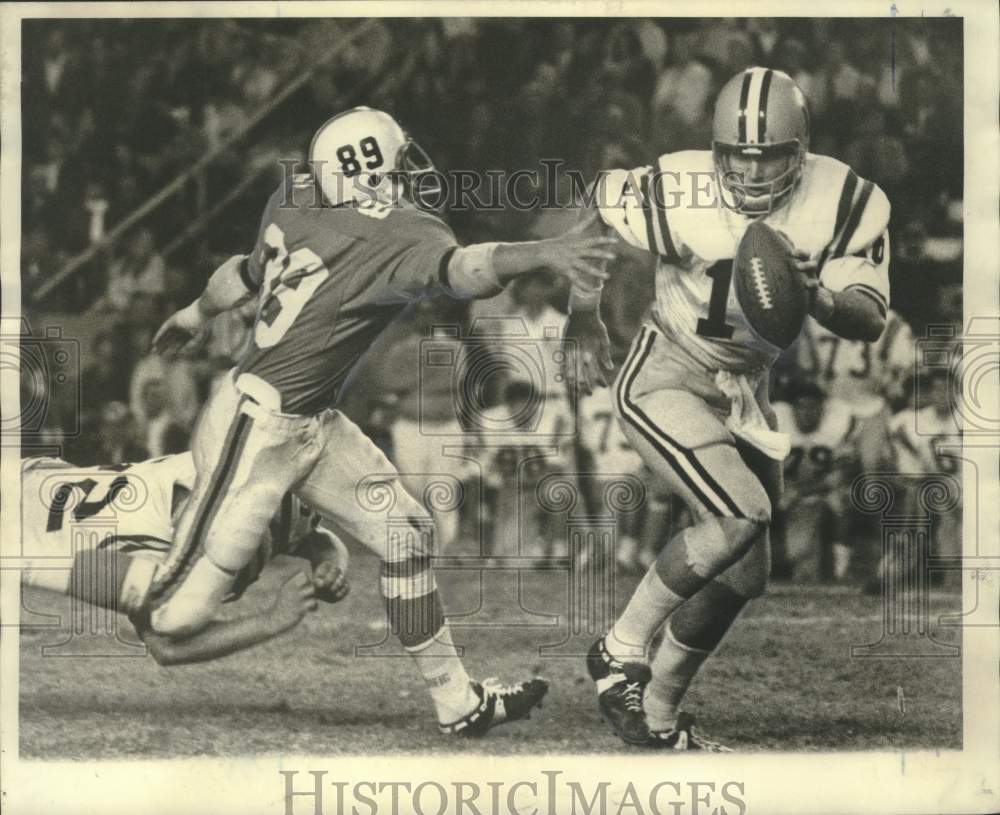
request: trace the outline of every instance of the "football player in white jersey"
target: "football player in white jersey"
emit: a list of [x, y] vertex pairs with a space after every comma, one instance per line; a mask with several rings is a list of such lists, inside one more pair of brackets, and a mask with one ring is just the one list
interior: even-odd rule
[[899, 376], [900, 371], [912, 370], [915, 359], [915, 342], [909, 324], [893, 310], [886, 315], [886, 327], [878, 341], [872, 343], [846, 340], [811, 318], [807, 318], [802, 335], [797, 345], [796, 362], [800, 373], [820, 383], [828, 395], [847, 404], [858, 419], [869, 419], [885, 407], [884, 384], [887, 379]]
[[[924, 404], [901, 411], [889, 420], [889, 431], [892, 448], [893, 470], [904, 475], [922, 474], [928, 476], [940, 474], [961, 480], [961, 462], [957, 451], [961, 444], [961, 431], [953, 404], [954, 396], [946, 369], [931, 369], [921, 380], [926, 389], [921, 395]], [[933, 537], [934, 555], [941, 557], [959, 557], [961, 553], [961, 507], [958, 501], [954, 509], [943, 514], [935, 528]], [[918, 487], [908, 481], [910, 487], [906, 500], [913, 514], [920, 515]]]
[[791, 447], [784, 464], [784, 488], [777, 511], [773, 515], [775, 546], [781, 541], [782, 558], [795, 581], [825, 579], [843, 575], [846, 570], [848, 551], [841, 542], [845, 532], [841, 520], [844, 516], [846, 474], [853, 463], [855, 451], [853, 441], [859, 421], [843, 400], [828, 397], [820, 385], [810, 380], [798, 380], [788, 388], [787, 401], [773, 404], [779, 430], [789, 435]]
[[187, 503], [196, 475], [190, 452], [136, 463], [80, 468], [56, 458], [32, 458], [22, 462], [22, 556], [31, 559], [21, 578], [25, 585], [67, 595], [126, 614], [156, 661], [165, 665], [184, 664], [218, 658], [257, 645], [293, 628], [321, 600], [334, 603], [346, 597], [348, 552], [337, 536], [317, 526], [320, 517], [288, 493], [254, 560], [239, 573], [225, 601], [236, 601], [257, 578], [270, 560], [277, 555], [293, 555], [310, 561], [312, 580], [300, 570], [286, 579], [269, 609], [235, 619], [217, 620], [191, 636], [174, 638], [152, 632], [136, 599], [135, 587], [167, 557], [177, 517]]
[[[577, 424], [579, 452], [577, 456], [583, 470], [610, 475], [630, 475], [641, 476], [644, 466], [643, 461], [624, 434], [615, 416], [610, 395], [606, 390], [599, 390], [581, 397], [577, 405], [578, 416]], [[619, 567], [627, 571], [638, 568], [640, 530], [639, 525], [642, 515], [637, 511], [629, 513], [618, 513], [618, 534], [614, 556]]]
[[[614, 384], [615, 407], [625, 433], [658, 479], [684, 498], [697, 522], [669, 540], [608, 633], [593, 644], [587, 666], [597, 686], [601, 712], [625, 742], [676, 749], [717, 749], [692, 731], [690, 716], [677, 709], [693, 677], [749, 600], [764, 592], [769, 573], [768, 529], [780, 489], [781, 465], [789, 440], [777, 433], [767, 391], [767, 371], [780, 352], [754, 332], [740, 308], [732, 284], [733, 257], [746, 228], [758, 219], [784, 234], [810, 297], [810, 314], [843, 339], [873, 342], [881, 335], [888, 307], [889, 203], [883, 192], [836, 159], [809, 153], [809, 118], [805, 99], [794, 81], [779, 71], [754, 66], [732, 78], [722, 89], [715, 105], [712, 150], [667, 153], [651, 166], [607, 172], [595, 187], [601, 218], [623, 241], [657, 255], [656, 302]], [[597, 309], [601, 295], [572, 290], [567, 336], [576, 342], [584, 390], [610, 367], [607, 334]], [[662, 645], [650, 664], [647, 650], [666, 622]]]

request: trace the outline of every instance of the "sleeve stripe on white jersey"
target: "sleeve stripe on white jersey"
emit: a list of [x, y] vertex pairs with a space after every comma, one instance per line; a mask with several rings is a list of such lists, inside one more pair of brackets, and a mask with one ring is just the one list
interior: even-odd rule
[[650, 200], [649, 179], [649, 171], [642, 174], [640, 181], [640, 190], [642, 201], [642, 208], [645, 220], [646, 237], [650, 253], [656, 255], [662, 254], [654, 232], [653, 221], [653, 213]]
[[873, 182], [865, 181], [861, 188], [860, 192], [852, 209], [851, 214], [844, 228], [843, 233], [832, 256], [833, 258], [843, 257], [854, 233], [859, 225], [866, 206], [874, 188]]
[[845, 290], [855, 290], [869, 297], [876, 302], [883, 317], [887, 316], [888, 308], [884, 295], [876, 289], [865, 284], [856, 283], [847, 287]]
[[838, 205], [835, 223], [831, 240], [824, 249], [818, 264], [820, 270], [828, 258], [837, 239], [844, 227], [851, 208], [857, 186], [858, 176], [853, 170], [849, 169], [844, 181]]
[[[671, 263], [677, 263], [680, 258], [672, 238], [667, 218], [666, 199], [660, 201], [661, 195], [654, 194], [653, 202], [656, 206], [657, 222], [659, 229], [661, 242], [665, 248], [664, 257]], [[663, 166], [661, 158], [657, 165], [658, 172], [654, 177], [661, 193], [665, 191], [662, 187], [663, 178], [669, 177]]]

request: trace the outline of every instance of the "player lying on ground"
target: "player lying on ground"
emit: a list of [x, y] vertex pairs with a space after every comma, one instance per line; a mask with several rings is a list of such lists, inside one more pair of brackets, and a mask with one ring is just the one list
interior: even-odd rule
[[[236, 577], [224, 602], [236, 601], [276, 555], [292, 555], [307, 562], [309, 575], [300, 570], [286, 578], [270, 608], [235, 619], [214, 619], [190, 636], [171, 636], [153, 632], [135, 602], [134, 587], [167, 557], [176, 522], [188, 500], [196, 476], [192, 456], [188, 452], [138, 463], [80, 468], [55, 458], [26, 459], [22, 464], [22, 553], [37, 560], [37, 565], [22, 572], [22, 581], [26, 585], [71, 596], [127, 615], [156, 661], [166, 666], [211, 660], [260, 644], [295, 627], [321, 600], [333, 604], [348, 595], [347, 550], [336, 536], [316, 525], [320, 518], [291, 494], [286, 495], [255, 556]], [[46, 566], [46, 559], [72, 557], [70, 569]]]
[[[781, 349], [764, 340], [748, 320], [732, 286], [735, 253], [748, 227], [759, 220], [784, 234], [816, 320], [841, 337], [872, 342], [882, 333], [888, 302], [888, 201], [882, 191], [837, 160], [808, 153], [809, 121], [804, 96], [792, 80], [780, 71], [753, 67], [731, 79], [721, 91], [715, 106], [712, 150], [667, 153], [652, 167], [610, 171], [597, 198], [603, 222], [624, 240], [658, 256], [655, 304], [613, 386], [616, 412], [627, 436], [654, 474], [687, 502], [697, 522], [668, 541], [611, 630], [593, 645], [587, 665], [597, 686], [601, 711], [625, 742], [676, 749], [712, 748], [691, 731], [691, 718], [677, 709], [692, 679], [750, 599], [765, 591], [770, 565], [768, 529], [779, 492], [787, 439], [773, 432], [776, 423], [768, 401], [768, 371]], [[607, 333], [597, 310], [599, 296], [574, 290], [567, 334], [581, 349], [586, 388], [610, 369]], [[666, 624], [662, 645], [649, 665], [647, 652], [654, 635]]]
[[199, 335], [210, 318], [257, 295], [259, 302], [251, 343], [241, 361], [203, 410], [192, 441], [198, 480], [169, 557], [148, 585], [144, 601], [155, 632], [197, 632], [211, 617], [233, 574], [247, 563], [282, 494], [291, 490], [333, 523], [375, 551], [382, 560], [381, 584], [391, 628], [426, 680], [443, 734], [480, 735], [496, 723], [527, 717], [548, 690], [539, 678], [511, 686], [472, 683], [454, 646], [431, 568], [434, 545], [433, 524], [423, 505], [405, 491], [390, 460], [334, 405], [356, 362], [408, 303], [428, 297], [483, 298], [494, 296], [518, 276], [540, 268], [550, 268], [589, 293], [608, 275], [592, 263], [611, 258], [609, 239], [572, 232], [554, 239], [523, 243], [489, 243], [460, 246], [444, 221], [417, 206], [422, 183], [433, 178], [430, 160], [387, 113], [357, 107], [332, 118], [317, 131], [309, 151], [311, 173], [290, 178], [272, 196], [265, 208], [255, 249], [247, 256], [236, 256], [215, 271], [201, 297], [166, 321], [153, 341], [156, 350], [170, 353]]

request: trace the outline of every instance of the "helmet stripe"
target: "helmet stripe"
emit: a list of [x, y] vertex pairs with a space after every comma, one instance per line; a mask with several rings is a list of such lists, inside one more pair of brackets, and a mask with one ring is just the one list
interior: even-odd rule
[[759, 132], [760, 118], [759, 120], [761, 81], [764, 73], [763, 69], [754, 68], [749, 70], [750, 78], [747, 88], [748, 101], [746, 107], [746, 137], [745, 142], [753, 144], [760, 143]]
[[773, 70], [769, 69], [764, 73], [761, 84], [758, 118], [758, 142], [764, 143], [766, 136], [767, 112], [768, 97], [770, 86], [773, 75]]
[[738, 143], [744, 143], [747, 141], [747, 108], [751, 83], [753, 74], [751, 70], [747, 70], [744, 75], [739, 104], [738, 129]]

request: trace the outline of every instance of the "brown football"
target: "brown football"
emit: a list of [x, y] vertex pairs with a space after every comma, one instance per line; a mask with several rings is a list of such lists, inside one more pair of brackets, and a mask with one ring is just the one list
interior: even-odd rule
[[734, 264], [734, 274], [737, 299], [751, 327], [761, 338], [782, 349], [787, 348], [799, 335], [808, 311], [808, 294], [792, 261], [791, 251], [784, 239], [765, 223], [758, 221], [749, 226], [739, 244]]

